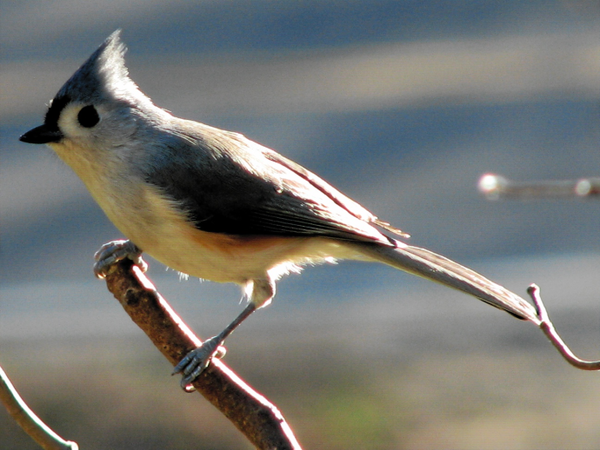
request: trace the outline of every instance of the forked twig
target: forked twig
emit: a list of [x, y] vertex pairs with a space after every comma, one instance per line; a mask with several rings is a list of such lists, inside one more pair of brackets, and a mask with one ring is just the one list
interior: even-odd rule
[[572, 365], [580, 369], [593, 371], [596, 370], [600, 370], [600, 361], [590, 361], [581, 359], [574, 354], [564, 342], [555, 329], [554, 326], [550, 320], [546, 309], [541, 298], [540, 289], [537, 285], [533, 284], [528, 287], [527, 291], [534, 303], [540, 320], [540, 328], [562, 356], [568, 362]]

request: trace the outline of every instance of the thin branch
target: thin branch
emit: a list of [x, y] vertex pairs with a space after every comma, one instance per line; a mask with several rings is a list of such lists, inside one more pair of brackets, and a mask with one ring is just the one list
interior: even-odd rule
[[78, 444], [72, 441], [66, 441], [63, 439], [51, 429], [29, 408], [10, 381], [6, 374], [0, 366], [0, 400], [4, 405], [9, 413], [23, 430], [44, 449], [49, 450], [78, 450]]
[[488, 200], [509, 199], [560, 198], [587, 198], [600, 196], [600, 178], [584, 178], [577, 180], [562, 180], [527, 182], [515, 182], [495, 174], [485, 174], [480, 179], [478, 185], [479, 190]]
[[[255, 391], [222, 362], [213, 358], [210, 365], [193, 384], [197, 391], [222, 412], [258, 449], [301, 449], [291, 429], [278, 409], [264, 397]], [[173, 365], [177, 364], [187, 353], [201, 344], [199, 340], [156, 290], [146, 276], [128, 258], [111, 266], [106, 277], [108, 288], [132, 319], [148, 336], [154, 344]]]
[[600, 361], [590, 361], [581, 359], [574, 354], [564, 342], [555, 329], [549, 317], [540, 295], [540, 289], [537, 285], [533, 284], [529, 286], [527, 291], [534, 302], [536, 308], [541, 322], [539, 326], [544, 333], [559, 352], [567, 362], [576, 367], [583, 370], [588, 370], [592, 371], [596, 370], [600, 370]]

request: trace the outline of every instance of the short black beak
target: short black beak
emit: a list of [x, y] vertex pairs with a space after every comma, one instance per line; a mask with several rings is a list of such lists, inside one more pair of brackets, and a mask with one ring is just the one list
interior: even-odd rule
[[31, 130], [20, 136], [19, 140], [26, 143], [37, 144], [43, 144], [59, 142], [63, 139], [63, 135], [60, 131], [56, 129], [52, 129], [46, 125], [41, 125]]

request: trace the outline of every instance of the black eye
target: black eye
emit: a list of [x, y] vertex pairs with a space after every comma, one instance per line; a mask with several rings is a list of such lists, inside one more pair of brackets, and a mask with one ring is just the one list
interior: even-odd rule
[[82, 108], [79, 112], [77, 118], [80, 125], [86, 128], [91, 128], [95, 126], [99, 122], [100, 118], [96, 110], [93, 105], [89, 105]]

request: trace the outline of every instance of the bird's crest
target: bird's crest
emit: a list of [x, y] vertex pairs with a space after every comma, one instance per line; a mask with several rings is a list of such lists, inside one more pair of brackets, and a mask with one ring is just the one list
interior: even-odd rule
[[136, 85], [129, 77], [127, 68], [125, 64], [124, 56], [126, 49], [120, 38], [121, 30], [117, 30], [111, 34], [68, 80], [57, 94], [56, 99], [67, 98], [72, 101], [93, 102], [100, 102], [105, 100], [138, 98], [141, 93]]

